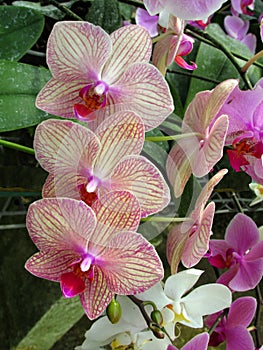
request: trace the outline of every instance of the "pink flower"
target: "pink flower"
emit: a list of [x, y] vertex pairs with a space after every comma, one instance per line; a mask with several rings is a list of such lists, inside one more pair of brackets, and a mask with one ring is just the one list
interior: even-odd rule
[[114, 190], [129, 190], [136, 196], [141, 208], [141, 215], [144, 217], [159, 211], [169, 204], [170, 198], [169, 189], [161, 173], [148, 159], [139, 155], [142, 149], [144, 141], [144, 126], [142, 120], [132, 112], [118, 112], [105, 120], [94, 133], [85, 127], [71, 121], [50, 119], [40, 124], [36, 130], [34, 144], [37, 159], [42, 167], [50, 173], [43, 188], [43, 197], [67, 197], [85, 201], [88, 205], [92, 206], [94, 201], [104, 193]]
[[165, 10], [173, 15], [182, 19], [191, 20], [195, 20], [206, 19], [212, 14], [219, 9], [226, 0], [144, 0], [144, 3], [147, 10], [151, 15], [154, 15], [161, 12], [161, 11]]
[[181, 259], [183, 265], [188, 268], [189, 268], [197, 264], [205, 254], [209, 247], [209, 240], [212, 233], [211, 231], [212, 227], [215, 209], [215, 203], [212, 202], [206, 205], [209, 198], [214, 188], [228, 171], [226, 169], [222, 169], [210, 179], [208, 183], [204, 186], [197, 199], [195, 205], [195, 209], [190, 213], [189, 220], [173, 227], [168, 235], [166, 252], [168, 261], [171, 267], [171, 274], [176, 273], [178, 265]]
[[[209, 334], [205, 332], [197, 335], [184, 345], [181, 349], [182, 350], [206, 350], [208, 345], [209, 339]], [[176, 346], [170, 345], [167, 348], [167, 350], [178, 350], [178, 348]]]
[[249, 28], [249, 21], [245, 21], [241, 18], [237, 16], [226, 16], [224, 22], [225, 29], [229, 36], [237, 40], [238, 40], [248, 47], [248, 48], [254, 55], [256, 48], [256, 37], [255, 35], [250, 33], [248, 35], [247, 32]]
[[159, 125], [173, 110], [172, 98], [167, 84], [162, 76], [155, 67], [148, 63], [150, 59], [152, 46], [150, 36], [144, 28], [132, 25], [123, 27], [114, 32], [109, 36], [103, 29], [87, 22], [77, 22], [72, 21], [56, 23], [49, 37], [47, 48], [47, 62], [53, 77], [40, 92], [36, 101], [37, 107], [55, 115], [67, 118], [76, 118], [89, 122], [89, 127], [94, 130], [104, 119], [116, 111], [125, 110], [131, 110], [140, 115], [144, 122], [147, 130], [151, 129]]
[[231, 0], [232, 10], [232, 12], [236, 15], [241, 14], [252, 15], [250, 14], [254, 14], [250, 11], [254, 9], [254, 0]]
[[211, 265], [220, 268], [227, 268], [228, 270], [221, 275], [217, 281], [219, 283], [226, 285], [234, 291], [246, 291], [255, 288], [260, 281], [263, 275], [263, 241], [260, 241], [259, 231], [253, 220], [244, 214], [237, 214], [230, 223], [226, 231], [225, 240], [211, 240], [209, 245], [210, 249], [210, 255], [208, 259]]
[[209, 173], [217, 162], [221, 159], [223, 152], [228, 125], [228, 118], [227, 113], [220, 113], [220, 117], [215, 120], [215, 118], [224, 103], [238, 82], [232, 79], [219, 84], [214, 90], [199, 92], [187, 108], [183, 122], [182, 129], [182, 137], [172, 148], [167, 159], [166, 167], [168, 178], [173, 187], [175, 197], [179, 197], [182, 193], [187, 182], [192, 173], [197, 177], [201, 177]]
[[229, 119], [229, 126], [226, 141], [226, 145], [232, 145], [232, 148], [227, 151], [231, 166], [237, 171], [240, 171], [240, 168], [246, 172], [252, 177], [253, 181], [258, 183], [263, 184], [263, 167], [262, 163], [263, 155], [263, 120], [262, 116], [263, 110], [263, 103], [262, 99], [263, 93], [263, 79], [261, 79], [252, 90], [241, 91], [238, 86], [236, 87], [228, 97], [218, 114], [227, 114]]
[[[252, 336], [250, 334], [247, 328], [250, 324], [254, 316], [256, 309], [256, 299], [248, 296], [249, 297], [242, 297], [235, 300], [232, 304], [229, 310], [228, 317], [224, 316], [217, 326], [213, 332], [210, 337], [209, 346], [217, 347], [221, 343], [225, 341], [226, 343], [226, 350], [254, 350], [255, 348]], [[208, 316], [206, 320], [206, 325], [210, 328], [221, 314], [220, 312], [213, 315]]]
[[140, 222], [140, 209], [137, 200], [130, 192], [116, 191], [105, 195], [95, 203], [92, 209], [83, 202], [67, 198], [47, 198], [34, 202], [29, 208], [27, 216], [27, 226], [31, 238], [40, 251], [34, 255], [27, 261], [25, 266], [28, 271], [37, 276], [46, 279], [59, 282], [63, 293], [64, 297], [69, 298], [79, 295], [83, 307], [87, 315], [91, 319], [98, 317], [105, 309], [115, 294], [134, 294], [145, 291], [162, 279], [163, 275], [163, 270], [161, 262], [153, 246], [139, 234], [135, 232]]
[[136, 18], [135, 16], [136, 24], [137, 24], [145, 28], [149, 33], [151, 37], [157, 36], [158, 34], [158, 22], [159, 16], [155, 15], [156, 16], [151, 16], [147, 11], [141, 8], [137, 8], [136, 13]]

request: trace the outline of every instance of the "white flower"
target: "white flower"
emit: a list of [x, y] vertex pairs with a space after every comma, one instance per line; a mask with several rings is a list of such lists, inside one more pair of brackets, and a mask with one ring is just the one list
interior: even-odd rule
[[256, 183], [253, 182], [249, 184], [250, 189], [253, 190], [256, 196], [250, 204], [250, 206], [256, 205], [257, 204], [262, 201], [263, 201], [263, 185]]

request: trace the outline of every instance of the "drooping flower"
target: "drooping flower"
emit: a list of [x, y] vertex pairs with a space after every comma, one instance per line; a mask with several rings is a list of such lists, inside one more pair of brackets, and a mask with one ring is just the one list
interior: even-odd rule
[[[209, 345], [215, 347], [225, 341], [226, 343], [226, 350], [232, 350], [236, 349], [241, 350], [254, 350], [255, 346], [252, 337], [247, 329], [251, 322], [254, 316], [256, 309], [256, 299], [252, 297], [247, 296], [236, 299], [232, 304], [229, 310], [227, 318], [225, 315], [216, 327], [214, 331], [210, 336]], [[208, 316], [205, 322], [208, 327], [212, 327], [214, 323], [220, 315], [222, 313], [217, 313], [217, 314]]]
[[257, 227], [253, 220], [244, 214], [237, 214], [230, 223], [226, 231], [225, 240], [210, 240], [210, 256], [208, 259], [211, 264], [219, 268], [227, 268], [228, 270], [221, 275], [217, 281], [218, 282], [229, 286], [234, 291], [246, 291], [255, 288], [263, 276], [263, 241], [260, 241], [260, 235]]
[[263, 185], [263, 120], [262, 116], [263, 110], [263, 103], [262, 99], [263, 93], [263, 79], [260, 79], [253, 90], [249, 90], [243, 91], [237, 86], [228, 97], [218, 114], [218, 115], [227, 114], [229, 119], [229, 126], [226, 141], [226, 145], [232, 145], [232, 148], [227, 151], [231, 166], [237, 171], [244, 170], [247, 174], [251, 176], [253, 181]]
[[[173, 323], [172, 327], [174, 330], [174, 323], [180, 323], [193, 328], [199, 328], [203, 327], [203, 315], [209, 315], [230, 306], [232, 299], [232, 295], [229, 289], [225, 286], [216, 283], [206, 284], [198, 287], [189, 292], [194, 285], [198, 280], [203, 272], [202, 270], [194, 269], [188, 269], [169, 276], [166, 281], [164, 287], [164, 293], [171, 301], [162, 311], [165, 319], [172, 315]], [[169, 331], [169, 325], [166, 325], [166, 329]]]
[[150, 36], [144, 28], [135, 25], [125, 26], [114, 32], [109, 36], [103, 29], [87, 22], [65, 21], [56, 23], [49, 37], [47, 48], [47, 62], [53, 77], [40, 92], [36, 101], [37, 107], [53, 114], [67, 118], [77, 118], [84, 121], [89, 121], [89, 127], [94, 130], [104, 119], [113, 113], [122, 110], [132, 110], [141, 116], [147, 131], [159, 125], [173, 110], [172, 98], [167, 84], [162, 76], [154, 66], [148, 63], [151, 55], [152, 44]]
[[206, 175], [212, 170], [214, 166], [221, 158], [223, 154], [223, 148], [225, 143], [225, 139], [228, 127], [228, 118], [227, 113], [220, 113], [220, 117], [215, 120], [215, 118], [224, 103], [238, 82], [236, 80], [230, 79], [219, 84], [216, 88], [211, 91], [204, 91], [198, 93], [188, 107], [186, 111], [182, 126], [182, 137], [172, 148], [168, 156], [166, 166], [168, 178], [173, 187], [175, 197], [179, 197], [182, 193], [186, 184], [192, 173], [197, 177], [201, 177]]
[[249, 28], [249, 21], [246, 21], [241, 18], [237, 16], [226, 16], [224, 20], [224, 25], [225, 29], [229, 36], [237, 40], [238, 40], [247, 46], [250, 51], [254, 54], [256, 49], [256, 44], [257, 40], [255, 35], [251, 33], [247, 34], [247, 32]]
[[195, 204], [195, 209], [189, 214], [189, 220], [173, 227], [168, 235], [166, 246], [166, 251], [167, 259], [171, 267], [171, 272], [176, 273], [180, 260], [185, 267], [192, 267], [198, 263], [208, 250], [210, 237], [212, 234], [212, 227], [215, 209], [215, 203], [212, 202], [206, 205], [209, 198], [214, 188], [228, 171], [226, 169], [222, 169], [217, 174], [213, 176], [203, 188], [198, 197]]
[[147, 10], [151, 15], [154, 15], [161, 12], [161, 11], [165, 10], [173, 15], [182, 19], [189, 20], [199, 20], [208, 18], [212, 14], [218, 10], [226, 0], [144, 0], [144, 3]]
[[251, 15], [254, 8], [254, 0], [231, 0], [232, 10], [232, 11], [235, 15], [242, 14]]
[[[185, 344], [181, 349], [182, 350], [206, 350], [208, 345], [209, 339], [209, 334], [205, 332], [197, 335]], [[172, 345], [167, 346], [167, 350], [179, 350], [176, 346]]]
[[115, 191], [107, 194], [100, 198], [94, 205], [92, 209], [83, 202], [67, 198], [47, 198], [34, 202], [29, 208], [27, 216], [27, 227], [32, 240], [40, 251], [31, 257], [26, 263], [25, 268], [36, 276], [46, 279], [59, 282], [64, 296], [68, 298], [79, 295], [81, 303], [87, 315], [91, 319], [98, 317], [105, 309], [115, 294], [135, 294], [148, 289], [162, 279], [163, 275], [162, 264], [153, 246], [139, 234], [135, 232], [139, 224], [140, 218], [140, 210], [138, 201], [131, 193], [123, 191]]
[[139, 155], [142, 149], [144, 141], [144, 126], [142, 120], [132, 112], [118, 112], [105, 120], [94, 133], [85, 127], [71, 121], [50, 119], [40, 124], [36, 130], [34, 142], [36, 157], [43, 168], [48, 171], [49, 175], [43, 188], [43, 197], [67, 197], [82, 200], [91, 206], [94, 201], [104, 193], [113, 190], [127, 190], [132, 192], [137, 198], [140, 204], [142, 217], [144, 217], [159, 211], [169, 203], [170, 197], [169, 189], [161, 173], [148, 159]]

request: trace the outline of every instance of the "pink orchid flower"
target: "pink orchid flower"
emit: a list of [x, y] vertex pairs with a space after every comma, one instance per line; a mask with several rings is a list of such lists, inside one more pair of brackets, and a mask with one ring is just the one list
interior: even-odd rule
[[254, 9], [254, 1], [256, 0], [231, 0], [232, 10], [232, 11], [234, 15], [243, 14], [249, 15], [253, 14], [252, 10]]
[[87, 315], [91, 319], [98, 317], [105, 309], [115, 294], [129, 295], [145, 291], [162, 279], [163, 275], [162, 264], [153, 246], [139, 234], [135, 232], [140, 222], [140, 208], [137, 200], [131, 193], [123, 191], [115, 191], [105, 195], [95, 203], [92, 209], [83, 202], [67, 198], [47, 198], [34, 202], [29, 208], [27, 216], [27, 226], [31, 239], [40, 251], [27, 260], [25, 267], [28, 271], [37, 276], [46, 279], [59, 282], [63, 293], [64, 297], [69, 298], [79, 295], [81, 303]]
[[253, 54], [255, 53], [257, 40], [255, 35], [251, 33], [247, 34], [247, 32], [249, 28], [249, 21], [246, 21], [241, 18], [237, 16], [226, 16], [224, 20], [224, 26], [226, 31], [229, 36], [237, 40], [238, 40], [248, 47], [248, 48]]
[[180, 197], [183, 192], [185, 186], [192, 173], [197, 177], [202, 177], [206, 175], [212, 170], [214, 166], [221, 158], [223, 154], [223, 149], [228, 127], [228, 118], [227, 113], [221, 113], [219, 118], [215, 119], [222, 106], [232, 91], [238, 83], [237, 80], [230, 79], [218, 85], [214, 90], [199, 92], [189, 105], [186, 111], [182, 126], [182, 136], [172, 148], [167, 159], [166, 167], [168, 178], [173, 187], [175, 197]]
[[[209, 334], [205, 332], [197, 335], [184, 345], [181, 349], [182, 350], [207, 350], [209, 339]], [[167, 346], [167, 350], [179, 350], [176, 346], [172, 345]]]
[[209, 240], [212, 233], [211, 231], [212, 227], [215, 209], [215, 203], [212, 202], [206, 205], [209, 198], [214, 188], [221, 180], [227, 172], [227, 169], [223, 169], [213, 176], [203, 188], [198, 197], [195, 204], [195, 209], [190, 213], [189, 220], [173, 227], [168, 235], [166, 253], [168, 261], [171, 267], [171, 272], [172, 274], [176, 273], [180, 260], [185, 267], [189, 268], [196, 265], [198, 263], [208, 250], [209, 246]]
[[225, 240], [211, 240], [209, 245], [210, 251], [209, 259], [210, 264], [218, 268], [224, 268], [229, 269], [221, 275], [217, 281], [219, 283], [226, 285], [234, 291], [246, 291], [255, 288], [260, 281], [263, 275], [263, 241], [260, 241], [260, 236], [258, 228], [252, 219], [243, 214], [237, 214], [230, 223], [226, 231]]
[[36, 157], [43, 168], [48, 171], [49, 175], [43, 188], [43, 197], [67, 197], [85, 201], [88, 205], [92, 206], [93, 202], [104, 193], [114, 190], [127, 190], [132, 192], [137, 198], [140, 204], [142, 218], [163, 209], [170, 202], [170, 194], [169, 189], [161, 173], [148, 159], [139, 155], [142, 149], [144, 141], [144, 126], [142, 120], [132, 112], [118, 112], [104, 121], [97, 129], [95, 133], [80, 124], [71, 121], [50, 119], [41, 123], [36, 130], [34, 142]]
[[152, 65], [148, 63], [151, 56], [152, 45], [150, 35], [144, 28], [134, 25], [125, 26], [109, 35], [101, 28], [87, 22], [57, 22], [50, 35], [47, 46], [47, 63], [52, 73], [53, 77], [40, 92], [36, 101], [37, 107], [55, 115], [67, 118], [76, 118], [89, 122], [89, 127], [93, 130], [107, 117], [115, 112], [122, 110], [132, 110], [141, 116], [147, 130], [157, 127], [173, 110], [173, 101], [167, 84], [158, 70]]
[[212, 14], [219, 9], [226, 0], [144, 0], [144, 3], [147, 10], [152, 16], [164, 10], [179, 18], [187, 20], [195, 20], [206, 19]]
[[228, 97], [218, 114], [227, 114], [229, 119], [229, 126], [226, 141], [226, 145], [232, 145], [232, 148], [227, 151], [231, 166], [237, 171], [243, 170], [251, 176], [254, 182], [261, 184], [263, 184], [263, 120], [262, 116], [263, 110], [263, 103], [262, 99], [263, 93], [263, 79], [260, 79], [253, 90], [241, 91], [238, 86], [236, 87]]
[[141, 8], [137, 8], [136, 13], [135, 19], [136, 23], [137, 24], [145, 28], [149, 33], [151, 37], [154, 37], [158, 35], [158, 21], [159, 17], [158, 15], [152, 16], [145, 10]]
[[[247, 329], [253, 319], [256, 309], [256, 299], [252, 297], [247, 296], [236, 299], [232, 304], [229, 310], [228, 317], [224, 316], [217, 326], [212, 334], [211, 334], [209, 342], [209, 346], [217, 347], [220, 344], [225, 341], [226, 343], [226, 350], [254, 350], [255, 346], [252, 337]], [[220, 312], [213, 315], [208, 316], [206, 320], [206, 324], [208, 327], [212, 327], [216, 320], [217, 320], [221, 313]]]

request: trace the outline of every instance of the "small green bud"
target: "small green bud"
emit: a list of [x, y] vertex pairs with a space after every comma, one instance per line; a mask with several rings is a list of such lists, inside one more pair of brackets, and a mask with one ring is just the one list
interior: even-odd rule
[[149, 326], [150, 330], [152, 331], [156, 338], [160, 339], [164, 339], [165, 335], [163, 331], [160, 329], [159, 325], [152, 323]]
[[113, 298], [107, 307], [106, 312], [108, 318], [112, 324], [116, 324], [120, 319], [122, 314], [122, 310], [120, 305], [118, 301], [114, 298]]
[[151, 313], [151, 318], [153, 321], [154, 322], [158, 324], [158, 325], [162, 325], [163, 321], [163, 318], [161, 312], [158, 310], [153, 310]]

